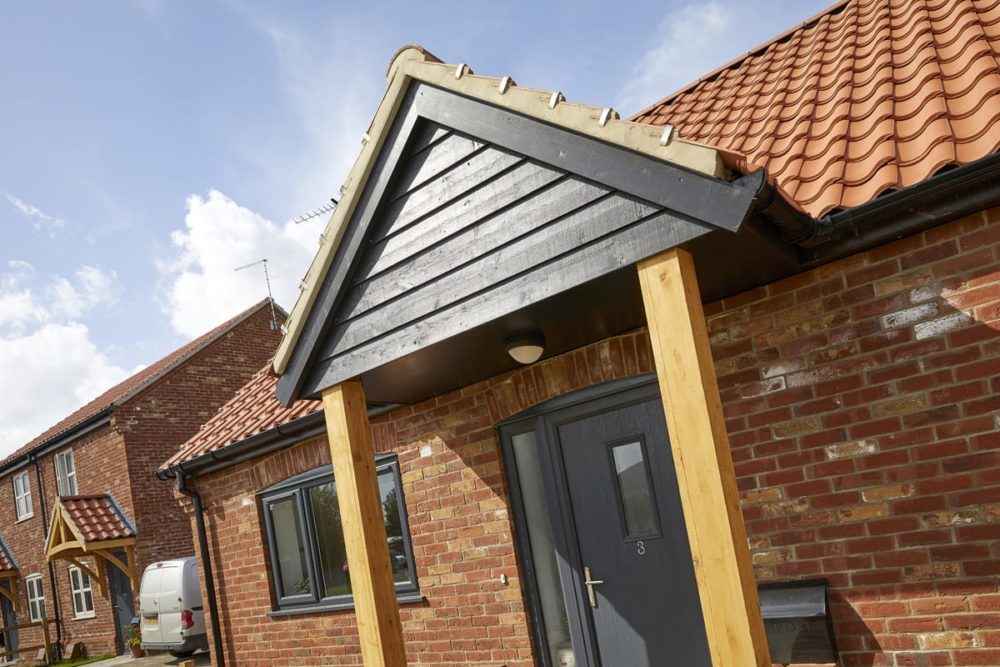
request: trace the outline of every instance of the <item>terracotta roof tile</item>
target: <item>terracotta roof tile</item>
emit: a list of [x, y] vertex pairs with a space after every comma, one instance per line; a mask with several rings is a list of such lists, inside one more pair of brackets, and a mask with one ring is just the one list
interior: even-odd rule
[[95, 495], [93, 496], [62, 496], [60, 500], [69, 521], [75, 525], [80, 532], [85, 542], [90, 543], [136, 536], [134, 530], [110, 495]]
[[13, 557], [2, 538], [0, 538], [0, 573], [15, 571], [17, 568], [16, 563]]
[[269, 365], [262, 369], [226, 404], [202, 428], [197, 434], [181, 447], [173, 457], [164, 464], [163, 468], [179, 463], [184, 462], [284, 424], [322, 409], [321, 400], [299, 400], [286, 409], [275, 397], [275, 387], [277, 380]]
[[22, 456], [36, 447], [68, 432], [127, 399], [137, 392], [163, 377], [170, 371], [244, 320], [261, 309], [267, 306], [269, 300], [265, 299], [255, 305], [171, 353], [111, 388], [75, 411], [5, 458], [0, 463], [0, 471], [8, 463]]
[[749, 164], [767, 167], [776, 183], [810, 214], [819, 217], [831, 211], [861, 205], [884, 192], [917, 184], [946, 166], [968, 164], [1000, 149], [1000, 0], [851, 0], [839, 3], [810, 21], [637, 114], [633, 120], [657, 125], [672, 124], [683, 137], [744, 154]]

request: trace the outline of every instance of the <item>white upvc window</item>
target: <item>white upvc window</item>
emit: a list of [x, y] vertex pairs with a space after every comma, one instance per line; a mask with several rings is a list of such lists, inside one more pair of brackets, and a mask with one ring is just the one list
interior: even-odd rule
[[57, 481], [57, 488], [59, 496], [72, 496], [77, 494], [77, 488], [75, 466], [73, 452], [70, 448], [55, 455], [55, 465]]
[[33, 508], [29, 475], [28, 470], [14, 476], [13, 482], [17, 521], [33, 516]]
[[70, 566], [68, 569], [73, 602], [74, 614], [74, 618], [90, 618], [95, 616], [91, 583], [89, 575], [77, 566]]
[[42, 583], [42, 578], [40, 574], [33, 574], [25, 578], [29, 607], [29, 614], [31, 622], [37, 622], [45, 618], [46, 613], [45, 598]]

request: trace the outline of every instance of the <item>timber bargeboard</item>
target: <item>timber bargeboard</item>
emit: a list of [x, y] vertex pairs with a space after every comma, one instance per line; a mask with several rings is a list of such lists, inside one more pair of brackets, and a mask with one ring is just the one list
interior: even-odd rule
[[[731, 183], [419, 81], [408, 88], [327, 273], [278, 387], [278, 397], [286, 404], [351, 378], [364, 377], [370, 402], [413, 402], [509, 369], [502, 347], [503, 337], [528, 328], [543, 328], [552, 354], [585, 343], [571, 332], [607, 336], [643, 322], [633, 271], [623, 271], [645, 257], [716, 232], [735, 238], [751, 212], [764, 175], [760, 172]], [[558, 309], [566, 331], [555, 332], [541, 323]], [[594, 304], [592, 288], [598, 279], [606, 281], [602, 303]], [[464, 339], [444, 354], [441, 342]], [[608, 303], [621, 293], [622, 304]]]

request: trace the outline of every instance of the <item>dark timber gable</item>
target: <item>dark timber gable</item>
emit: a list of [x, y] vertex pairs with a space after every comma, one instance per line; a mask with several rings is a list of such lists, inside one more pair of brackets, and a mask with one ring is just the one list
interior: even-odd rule
[[[635, 299], [625, 294], [635, 272], [623, 272], [641, 259], [717, 230], [738, 231], [749, 215], [763, 178], [760, 174], [729, 183], [490, 104], [417, 81], [408, 90], [345, 232], [277, 393], [285, 403], [354, 377], [364, 377], [370, 401], [410, 402], [453, 387], [456, 364], [468, 370], [467, 380], [502, 371], [509, 364], [502, 352], [503, 336], [540, 325], [558, 301], [565, 331], [560, 333], [555, 322], [544, 328], [552, 350], [577, 344], [572, 331], [610, 328], [607, 312], [624, 326], [634, 317]], [[447, 366], [451, 379], [435, 378], [435, 367]], [[448, 352], [434, 345], [453, 338]]]

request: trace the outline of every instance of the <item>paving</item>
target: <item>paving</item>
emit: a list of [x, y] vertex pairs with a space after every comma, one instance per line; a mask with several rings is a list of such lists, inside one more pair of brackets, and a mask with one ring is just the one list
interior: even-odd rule
[[129, 655], [121, 656], [87, 664], [87, 667], [106, 667], [119, 666], [140, 667], [178, 666], [186, 660], [194, 660], [197, 667], [211, 666], [210, 652], [200, 651], [189, 658], [176, 658], [166, 653], [157, 653], [141, 658], [134, 658]]

